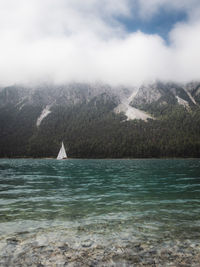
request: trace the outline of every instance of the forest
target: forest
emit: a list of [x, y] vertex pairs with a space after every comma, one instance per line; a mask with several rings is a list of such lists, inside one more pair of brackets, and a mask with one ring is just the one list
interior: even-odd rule
[[200, 157], [200, 110], [199, 106], [193, 107], [189, 110], [180, 105], [168, 106], [156, 111], [156, 119], [146, 121], [138, 120], [127, 121], [123, 114], [115, 114], [113, 111], [115, 104], [111, 101], [104, 102], [102, 98], [92, 100], [89, 104], [83, 103], [79, 105], [70, 106], [57, 106], [53, 107], [52, 112], [42, 123], [38, 129], [35, 123], [40, 111], [37, 106], [27, 106], [20, 112], [14, 107], [5, 108], [0, 110], [0, 157], [32, 157], [39, 158], [56, 157], [62, 141], [64, 142], [68, 156], [72, 158], [143, 158], [184, 157]]

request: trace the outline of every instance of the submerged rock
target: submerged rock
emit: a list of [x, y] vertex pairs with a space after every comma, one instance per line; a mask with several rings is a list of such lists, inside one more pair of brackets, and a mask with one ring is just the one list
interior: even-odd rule
[[56, 266], [63, 267], [67, 266], [72, 267], [88, 267], [97, 266], [102, 267], [113, 266], [128, 266], [154, 266], [158, 267], [165, 266], [189, 266], [198, 267], [200, 260], [200, 246], [196, 243], [189, 241], [182, 242], [178, 241], [160, 242], [162, 241], [152, 242], [148, 241], [148, 243], [142, 242], [131, 242], [129, 241], [125, 244], [115, 240], [105, 243], [89, 239], [81, 240], [78, 247], [65, 242], [56, 241], [50, 241], [44, 245], [39, 245], [31, 239], [20, 242], [16, 237], [6, 239], [7, 243], [1, 252], [0, 266], [19, 267], [23, 266], [24, 267], [28, 266], [41, 267], [46, 266], [50, 267]]
[[6, 240], [8, 244], [17, 245], [20, 241], [15, 237], [11, 238], [6, 239]]

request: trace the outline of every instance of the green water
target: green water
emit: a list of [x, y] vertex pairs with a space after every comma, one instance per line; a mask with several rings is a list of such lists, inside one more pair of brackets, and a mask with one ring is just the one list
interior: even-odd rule
[[119, 242], [126, 242], [123, 240], [170, 240], [175, 239], [182, 240], [186, 239], [193, 240], [199, 240], [200, 236], [200, 159], [178, 160], [140, 160], [68, 160], [64, 161], [50, 160], [16, 159], [10, 160], [1, 158], [0, 163], [0, 240], [12, 235], [30, 236], [34, 234], [47, 235], [53, 238], [84, 238], [89, 237], [96, 241], [110, 239]]

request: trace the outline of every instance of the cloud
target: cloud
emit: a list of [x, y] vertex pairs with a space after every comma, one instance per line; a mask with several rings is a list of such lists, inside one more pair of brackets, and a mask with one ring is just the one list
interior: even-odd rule
[[[59, 83], [74, 81], [87, 82], [101, 81], [113, 84], [137, 85], [145, 81], [151, 81], [156, 79], [181, 81], [199, 80], [200, 58], [199, 48], [200, 44], [200, 22], [199, 18], [200, 4], [195, 0], [190, 0], [190, 6], [186, 0], [150, 0], [146, 1], [142, 0], [135, 1], [127, 0], [116, 1], [112, 0], [41, 0], [0, 0], [0, 84], [7, 85], [15, 83], [24, 83], [46, 81], [50, 80]], [[188, 13], [188, 21], [180, 24], [176, 24], [170, 34], [170, 42], [169, 46], [159, 35], [150, 35], [139, 32], [130, 33], [126, 31], [124, 25], [120, 22], [119, 17], [131, 17], [137, 12], [141, 17], [146, 19], [156, 15], [162, 7], [183, 10]]]

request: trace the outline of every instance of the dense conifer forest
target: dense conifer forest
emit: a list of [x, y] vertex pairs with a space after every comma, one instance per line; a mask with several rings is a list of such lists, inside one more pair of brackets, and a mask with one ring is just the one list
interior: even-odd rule
[[150, 119], [146, 122], [141, 120], [133, 120], [127, 121], [123, 113], [117, 115], [112, 111], [116, 104], [109, 98], [106, 102], [103, 97], [98, 97], [87, 103], [83, 103], [71, 106], [54, 106], [50, 115], [37, 127], [35, 122], [40, 113], [38, 105], [26, 106], [20, 111], [14, 106], [9, 106], [1, 108], [0, 113], [0, 157], [56, 157], [59, 150], [61, 141], [63, 140], [69, 157], [74, 158], [141, 158], [164, 157], [200, 157], [200, 106], [194, 106], [189, 109], [177, 104], [168, 105], [156, 110], [152, 107], [151, 113], [157, 117], [154, 119]]

